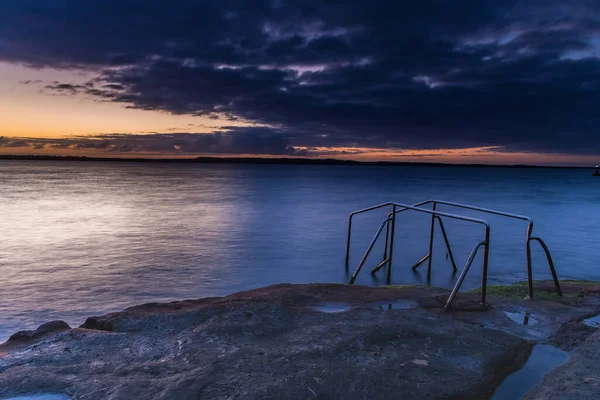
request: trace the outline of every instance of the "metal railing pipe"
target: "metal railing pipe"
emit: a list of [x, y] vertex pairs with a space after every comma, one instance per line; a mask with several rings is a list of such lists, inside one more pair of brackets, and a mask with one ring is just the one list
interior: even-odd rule
[[377, 240], [383, 229], [390, 220], [391, 219], [385, 219], [381, 224], [376, 234], [373, 238], [361, 260], [357, 268], [353, 274], [350, 279], [349, 284], [353, 284], [358, 274], [362, 268], [368, 257]]
[[349, 269], [349, 264], [350, 244], [351, 237], [352, 221], [352, 213], [349, 218], [348, 224], [347, 241], [346, 251], [345, 262], [345, 267], [347, 273]]
[[534, 240], [538, 242], [542, 247], [545, 252], [550, 268], [553, 279], [557, 293], [557, 295], [562, 296], [562, 292], [552, 258], [549, 250], [547, 246], [544, 241], [540, 238], [536, 237], [531, 237], [530, 240]]
[[441, 204], [455, 207], [460, 208], [483, 212], [485, 213], [503, 216], [527, 221], [531, 221], [531, 218], [522, 215], [491, 209], [469, 205], [458, 203], [440, 200], [435, 199], [431, 199], [427, 202], [436, 202], [437, 204]]
[[[371, 275], [373, 275], [373, 276], [384, 266], [389, 262], [389, 258], [386, 258], [371, 271]], [[388, 225], [389, 227], [389, 224]]]
[[398, 207], [404, 208], [408, 210], [412, 210], [428, 214], [460, 220], [481, 224], [489, 228], [489, 223], [485, 220], [477, 218], [464, 216], [459, 214], [452, 214], [452, 213], [430, 210], [418, 207], [419, 206], [413, 206], [400, 203], [392, 202], [391, 204], [395, 205]]
[[532, 262], [530, 243], [533, 226], [533, 220], [529, 217], [522, 215], [503, 211], [480, 207], [464, 204], [435, 199], [430, 199], [421, 203], [426, 204], [430, 203], [445, 205], [458, 208], [476, 211], [520, 220], [527, 221], [528, 225], [526, 235], [526, 257], [528, 281], [528, 297], [532, 299], [533, 297], [533, 285]]
[[426, 255], [414, 265], [413, 264], [412, 270], [414, 271], [423, 263], [430, 257], [430, 254], [428, 254]]
[[489, 258], [490, 242], [490, 226], [486, 227], [485, 238], [483, 266], [482, 274], [481, 295], [481, 304], [485, 306], [486, 304], [487, 281], [488, 267]]
[[[444, 205], [527, 221], [526, 243], [526, 254], [528, 285], [528, 297], [533, 299], [533, 281], [531, 241], [536, 241], [540, 243], [546, 255], [558, 296], [562, 294], [554, 263], [547, 245], [539, 237], [532, 237], [534, 223], [532, 219], [526, 216], [497, 210], [440, 200], [430, 199], [413, 205], [409, 205], [393, 202], [385, 203], [353, 212], [349, 217], [348, 232], [348, 238], [346, 250], [346, 270], [348, 270], [351, 235], [352, 219], [354, 215], [392, 205], [392, 210], [380, 228], [374, 240], [380, 235], [384, 225], [387, 224], [383, 261], [372, 271], [375, 272], [387, 263], [388, 269], [388, 285], [391, 280], [391, 263], [395, 230], [395, 218], [398, 213], [410, 210], [431, 214], [429, 253], [412, 267], [413, 271], [428, 260], [428, 269], [427, 280], [431, 281], [432, 258], [434, 234], [434, 223], [437, 218], [454, 271], [458, 271], [456, 265], [445, 228], [441, 217], [444, 217], [482, 224], [485, 226], [485, 240], [478, 244], [471, 254], [469, 262], [463, 270], [447, 304], [448, 307], [459, 289], [470, 267], [474, 257], [480, 246], [485, 245], [483, 262], [481, 294], [481, 302], [485, 305], [487, 290], [487, 281], [490, 246], [490, 224], [484, 220], [451, 213], [438, 211], [437, 204]], [[362, 267], [374, 243], [372, 242], [367, 253], [363, 257], [358, 269]], [[432, 210], [420, 207], [432, 203]]]
[[387, 285], [391, 285], [391, 272], [392, 260], [394, 244], [395, 233], [396, 213], [396, 207], [395, 203], [392, 207], [392, 211], [391, 228], [391, 235], [389, 245], [389, 255], [387, 267], [387, 280], [386, 278]]
[[389, 239], [390, 231], [390, 225], [388, 222], [386, 229], [386, 234], [384, 247], [384, 251], [383, 258], [385, 260], [389, 258], [387, 256]]
[[[412, 205], [411, 207], [420, 207], [427, 204], [432, 202], [432, 200], [426, 200]], [[395, 211], [397, 212], [394, 213], [399, 213], [404, 212], [410, 210], [409, 208], [401, 208]], [[388, 219], [389, 218], [392, 216], [392, 212], [391, 211], [388, 215]]]
[[445, 308], [448, 309], [451, 305], [455, 298], [469, 270], [474, 260], [478, 250], [481, 246], [486, 244], [486, 241], [482, 241], [477, 244], [473, 248], [457, 281], [446, 303]]
[[392, 202], [385, 203], [370, 207], [352, 212], [349, 216], [348, 227], [346, 253], [345, 262], [346, 270], [347, 272], [349, 268], [350, 246], [351, 240], [352, 224], [352, 220], [355, 215], [381, 208], [388, 206], [392, 204]]
[[[433, 252], [433, 246], [435, 227], [435, 222], [436, 214], [431, 214], [430, 228], [429, 249], [429, 253], [427, 273], [427, 282], [431, 281], [432, 258]], [[432, 210], [435, 211], [436, 209], [436, 202], [434, 201], [432, 205]]]
[[532, 232], [533, 228], [533, 222], [534, 221], [530, 220], [527, 230], [526, 245], [526, 256], [528, 284], [528, 298], [533, 300], [533, 280], [532, 265], [532, 261], [531, 244], [530, 246]]
[[[370, 207], [358, 210], [350, 213], [348, 221], [347, 243], [346, 248], [345, 262], [346, 272], [349, 268], [350, 250], [351, 243], [352, 223], [353, 217], [356, 215], [382, 208], [393, 204], [393, 202], [387, 202]], [[403, 208], [403, 209], [388, 213], [388, 218], [391, 218], [392, 214], [396, 214], [408, 210], [407, 208]], [[430, 201], [425, 201], [416, 204], [413, 206], [417, 207], [428, 203]], [[388, 240], [389, 230], [386, 234], [386, 243]], [[387, 258], [387, 254], [384, 254], [384, 259]], [[387, 245], [386, 248], [387, 251]]]
[[445, 242], [448, 253], [448, 255], [450, 259], [452, 264], [453, 270], [455, 272], [457, 271], [457, 267], [455, 261], [447, 235], [441, 218], [437, 217], [436, 218], [440, 226], [441, 231]]

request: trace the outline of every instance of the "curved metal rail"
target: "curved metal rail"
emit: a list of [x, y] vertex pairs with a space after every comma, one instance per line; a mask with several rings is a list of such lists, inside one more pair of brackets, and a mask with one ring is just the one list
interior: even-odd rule
[[555, 268], [550, 252], [546, 244], [541, 238], [537, 237], [530, 237], [529, 242], [533, 241], [537, 241], [542, 247], [545, 252], [549, 265], [555, 285], [557, 291], [557, 295], [562, 296], [562, 293]]
[[[532, 219], [526, 216], [513, 213], [469, 205], [441, 200], [431, 199], [418, 203], [421, 205], [432, 204], [432, 209], [435, 210], [438, 204], [496, 215], [514, 219], [522, 220], [527, 222], [526, 241], [526, 255], [528, 282], [528, 297], [532, 299], [534, 295], [533, 290], [532, 256], [531, 249], [531, 240], [539, 241], [545, 251], [557, 294], [562, 297], [562, 293], [553, 261], [548, 248], [540, 238], [532, 238], [532, 233], [534, 224]], [[430, 235], [430, 241], [429, 254], [422, 259], [423, 261], [428, 260], [428, 280], [431, 280], [431, 269], [434, 231], [434, 222], [432, 216]], [[441, 220], [440, 225], [450, 256], [452, 256], [448, 241]], [[423, 263], [421, 262], [414, 266], [415, 269]]]
[[[393, 246], [395, 227], [396, 213], [404, 211], [411, 210], [432, 215], [432, 218], [437, 218], [444, 217], [484, 225], [485, 229], [485, 240], [479, 243], [485, 245], [482, 275], [481, 294], [481, 303], [485, 304], [487, 285], [487, 277], [489, 253], [490, 226], [488, 222], [481, 219], [443, 212], [435, 210], [431, 210], [420, 208], [416, 205], [413, 206], [394, 202], [389, 202], [351, 213], [349, 222], [348, 240], [351, 238], [351, 224], [353, 216], [360, 213], [377, 209], [388, 206], [392, 206], [391, 218], [389, 217], [382, 222], [355, 271], [352, 275], [349, 282], [352, 285], [355, 281], [357, 276], [382, 232], [385, 226], [391, 229], [391, 235], [389, 238], [389, 249], [388, 246], [388, 239], [386, 236], [386, 250], [384, 253], [384, 259], [371, 273], [375, 272], [387, 264], [387, 283], [390, 284], [391, 280], [391, 266], [393, 251]], [[457, 293], [465, 276], [456, 283], [455, 290]], [[445, 307], [450, 307], [453, 298], [449, 299]], [[465, 275], [470, 267], [471, 260], [469, 264], [463, 271]], [[349, 258], [349, 240], [347, 250], [347, 262]], [[389, 257], [387, 257], [387, 251], [389, 251]], [[388, 226], [391, 222], [391, 228]], [[348, 263], [345, 267], [348, 268]]]
[[[427, 213], [431, 215], [429, 252], [411, 268], [415, 270], [427, 260], [428, 266], [427, 279], [431, 280], [431, 266], [435, 221], [438, 221], [454, 272], [458, 271], [442, 219], [444, 217], [482, 224], [486, 227], [486, 238], [474, 247], [458, 279], [446, 304], [446, 308], [450, 307], [462, 284], [480, 247], [485, 245], [485, 251], [483, 264], [481, 294], [481, 302], [485, 304], [487, 280], [488, 261], [489, 255], [490, 227], [487, 221], [483, 220], [445, 212], [441, 212], [436, 209], [438, 204], [465, 209], [527, 221], [528, 225], [526, 235], [527, 268], [528, 276], [528, 297], [533, 299], [533, 288], [531, 250], [531, 241], [538, 241], [544, 250], [558, 295], [562, 297], [562, 293], [553, 261], [549, 249], [543, 240], [538, 237], [532, 237], [533, 220], [526, 216], [497, 210], [440, 200], [426, 200], [411, 206], [404, 204], [392, 202], [383, 203], [375, 206], [356, 211], [350, 214], [348, 225], [348, 235], [346, 251], [346, 271], [349, 267], [349, 257], [352, 223], [352, 219], [355, 215], [385, 207], [392, 206], [392, 210], [380, 226], [352, 277], [350, 283], [354, 282], [376, 242], [386, 226], [386, 234], [383, 261], [372, 270], [370, 274], [374, 274], [382, 268], [387, 265], [387, 284], [391, 283], [391, 268], [396, 214], [409, 210]], [[432, 204], [431, 210], [421, 208], [419, 207], [428, 204]]]

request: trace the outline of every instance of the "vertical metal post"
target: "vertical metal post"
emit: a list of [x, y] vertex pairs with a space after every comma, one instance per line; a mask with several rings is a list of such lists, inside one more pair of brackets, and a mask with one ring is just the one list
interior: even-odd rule
[[457, 270], [456, 264], [453, 255], [447, 235], [441, 218], [439, 217], [435, 217], [438, 221], [444, 240], [446, 245], [447, 251], [453, 267], [453, 271], [456, 272]]
[[489, 258], [490, 238], [490, 228], [488, 224], [485, 229], [485, 241], [484, 254], [482, 275], [481, 290], [481, 304], [485, 306], [486, 304], [487, 281], [488, 265]]
[[549, 251], [546, 251], [548, 261], [553, 279], [557, 293], [558, 296], [562, 296], [562, 292], [554, 265], [554, 264], [550, 255]]
[[391, 236], [389, 242], [389, 258], [387, 272], [387, 285], [391, 285], [391, 274], [392, 260], [394, 243], [395, 233], [396, 210], [396, 206], [395, 203], [392, 207], [391, 230]]
[[350, 215], [348, 224], [347, 243], [346, 250], [345, 267], [347, 273], [349, 269], [349, 261], [350, 245], [351, 235], [352, 219], [352, 215]]
[[528, 225], [526, 243], [527, 270], [528, 280], [528, 297], [533, 300], [533, 287], [532, 266], [531, 243], [531, 236], [533, 228], [533, 221], [530, 220]]
[[[428, 262], [427, 277], [427, 281], [430, 282], [431, 278], [432, 259], [433, 247], [435, 220], [435, 214], [432, 214], [431, 217], [430, 233], [429, 254]], [[436, 209], [436, 204], [435, 200], [432, 204], [432, 210], [435, 211]]]
[[388, 222], [386, 229], [386, 233], [384, 249], [383, 260], [386, 260], [387, 258], [388, 246], [390, 230], [390, 225]]

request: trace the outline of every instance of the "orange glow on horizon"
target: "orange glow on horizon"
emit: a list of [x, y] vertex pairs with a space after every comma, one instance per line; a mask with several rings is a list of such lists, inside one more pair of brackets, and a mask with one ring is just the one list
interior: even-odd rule
[[[0, 98], [0, 136], [18, 139], [35, 138], [61, 139], [76, 136], [89, 136], [118, 133], [129, 134], [154, 133], [205, 133], [214, 132], [225, 126], [250, 126], [246, 123], [187, 115], [175, 115], [164, 112], [129, 109], [122, 104], [98, 101], [88, 97], [52, 95], [44, 91], [44, 86], [55, 81], [64, 81], [74, 84], [83, 84], [96, 75], [98, 71], [72, 71], [49, 69], [36, 69], [0, 62], [0, 92], [4, 94]], [[311, 154], [310, 158], [333, 158], [347, 160], [458, 163], [551, 165], [595, 165], [599, 162], [597, 156], [535, 153], [529, 152], [506, 152], [501, 148], [487, 147], [456, 149], [419, 150], [345, 147], [306, 148]], [[114, 151], [66, 148], [54, 148], [47, 145], [43, 148], [23, 147], [0, 147], [0, 154], [33, 155], [66, 155], [96, 157], [191, 158], [201, 156], [224, 157], [287, 157], [282, 155], [224, 154], [138, 152], [122, 153]]]
[[[96, 75], [90, 71], [67, 71], [51, 69], [36, 69], [0, 62], [0, 94], [0, 136], [15, 137], [35, 137], [58, 138], [70, 135], [92, 135], [106, 133], [138, 133], [159, 131], [204, 133], [211, 132], [224, 125], [231, 126], [242, 126], [249, 125], [239, 122], [214, 120], [206, 117], [186, 115], [175, 115], [164, 112], [130, 109], [124, 104], [98, 101], [94, 98], [51, 94], [44, 91], [44, 86], [54, 81], [65, 81], [75, 84], [83, 84]], [[24, 85], [25, 80], [32, 82]]]
[[368, 162], [375, 161], [426, 163], [468, 164], [511, 165], [585, 166], [596, 165], [598, 157], [588, 156], [523, 152], [506, 152], [494, 147], [487, 147], [452, 149], [418, 150], [401, 150], [358, 148], [312, 148], [318, 153], [308, 156], [300, 156], [257, 154], [231, 154], [168, 152], [112, 152], [100, 150], [61, 148], [53, 148], [48, 146], [43, 149], [36, 149], [29, 147], [8, 147], [0, 148], [0, 154], [9, 155], [41, 155], [70, 156], [84, 156], [92, 158], [139, 158], [162, 159], [180, 159], [201, 157], [234, 158], [250, 157], [255, 158], [302, 158], [323, 159], [327, 158]]

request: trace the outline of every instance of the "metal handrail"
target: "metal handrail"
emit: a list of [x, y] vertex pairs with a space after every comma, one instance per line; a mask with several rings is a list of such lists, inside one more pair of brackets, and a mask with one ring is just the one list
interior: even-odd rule
[[[383, 261], [370, 272], [374, 274], [387, 264], [387, 283], [391, 283], [391, 268], [396, 214], [409, 210], [427, 213], [431, 215], [429, 253], [416, 263], [411, 269], [415, 270], [426, 261], [429, 261], [427, 279], [431, 280], [431, 265], [433, 246], [433, 240], [435, 220], [438, 220], [454, 271], [457, 271], [456, 265], [441, 216], [485, 225], [485, 239], [477, 244], [473, 249], [446, 303], [446, 308], [450, 307], [462, 284], [480, 247], [485, 245], [482, 276], [481, 295], [481, 303], [485, 304], [487, 285], [487, 276], [489, 256], [490, 232], [490, 226], [485, 220], [436, 210], [437, 204], [471, 210], [527, 221], [528, 225], [526, 240], [528, 280], [528, 297], [533, 299], [533, 286], [531, 252], [531, 241], [538, 241], [544, 250], [558, 295], [563, 296], [550, 252], [544, 241], [538, 237], [532, 237], [533, 220], [527, 216], [491, 209], [440, 200], [426, 200], [411, 206], [394, 202], [387, 202], [350, 213], [348, 225], [348, 237], [346, 251], [346, 270], [348, 270], [352, 222], [353, 216], [358, 214], [385, 207], [392, 206], [392, 210], [382, 223], [351, 279], [350, 284], [354, 282], [382, 231], [386, 226], [386, 236]], [[419, 208], [427, 204], [432, 204], [432, 210]]]
[[[433, 217], [437, 220], [440, 226], [441, 230], [447, 250], [448, 255], [450, 259], [453, 268], [453, 272], [457, 272], [457, 268], [456, 264], [446, 231], [444, 227], [443, 222], [441, 218], [437, 216]], [[431, 257], [431, 251], [421, 259], [414, 265], [413, 264], [412, 270], [414, 271], [421, 265]], [[428, 279], [430, 279], [430, 270], [428, 270]]]
[[485, 220], [477, 218], [464, 216], [459, 214], [455, 214], [433, 210], [424, 209], [417, 206], [408, 205], [400, 203], [392, 202], [390, 204], [410, 210], [426, 213], [435, 216], [441, 216], [453, 219], [461, 220], [475, 223], [483, 225], [489, 229], [490, 227], [489, 223]]
[[537, 241], [542, 247], [545, 252], [548, 261], [555, 285], [557, 291], [557, 295], [562, 296], [562, 290], [561, 290], [556, 271], [554, 265], [554, 263], [549, 250], [546, 244], [541, 238], [537, 237], [529, 237], [530, 241]]
[[[532, 219], [526, 216], [507, 212], [464, 204], [440, 200], [431, 199], [420, 203], [420, 205], [433, 204], [431, 208], [435, 210], [437, 204], [447, 205], [448, 206], [476, 211], [526, 221], [528, 223], [526, 235], [526, 255], [528, 282], [528, 297], [533, 299], [533, 280], [532, 263], [531, 248], [530, 244], [532, 239], [542, 243], [540, 238], [532, 238], [532, 233], [534, 224]], [[555, 268], [548, 248], [543, 244], [542, 246], [546, 254], [556, 290], [558, 295], [562, 295], [562, 293]], [[432, 217], [430, 236], [430, 250], [428, 259], [428, 281], [431, 277], [431, 270], [433, 239], [433, 219]], [[445, 234], [444, 235], [450, 256], [451, 252]], [[422, 264], [422, 262], [417, 264], [414, 268], [416, 268]], [[444, 230], [443, 225], [441, 225], [442, 233]], [[424, 256], [423, 263], [425, 258]]]
[[[387, 206], [392, 206], [391, 218], [386, 218], [381, 224], [355, 271], [352, 275], [349, 282], [350, 284], [354, 283], [367, 258], [384, 228], [391, 222], [391, 233], [389, 249], [389, 257], [384, 256], [384, 261], [377, 266], [374, 271], [377, 270], [387, 263], [388, 267], [387, 272], [387, 278], [388, 284], [390, 284], [392, 256], [396, 214], [403, 211], [411, 210], [432, 215], [432, 218], [437, 218], [444, 217], [484, 225], [485, 229], [485, 240], [481, 242], [485, 245], [482, 276], [481, 295], [481, 303], [485, 304], [487, 285], [487, 277], [489, 254], [490, 224], [487, 221], [477, 218], [433, 210], [424, 209], [417, 206], [413, 206], [394, 202], [389, 202], [355, 212], [350, 215], [348, 236], [350, 240], [351, 234], [351, 219], [353, 215]], [[455, 291], [459, 290], [462, 280], [460, 280], [455, 287]], [[451, 304], [453, 298], [446, 304], [448, 308]], [[468, 272], [468, 267], [464, 273]], [[388, 241], [386, 237], [386, 246]], [[400, 210], [396, 210], [399, 206]]]
[[[393, 219], [387, 217], [381, 224], [377, 232], [371, 241], [359, 264], [357, 268], [353, 274], [350, 279], [349, 284], [353, 284], [358, 274], [362, 268], [364, 264], [381, 233], [384, 227]], [[389, 260], [390, 259], [386, 259], [382, 264]]]
[[445, 201], [441, 200], [437, 200], [428, 200], [426, 203], [434, 202], [438, 204], [442, 204], [459, 208], [468, 209], [496, 215], [504, 216], [528, 221], [533, 223], [532, 219], [526, 216], [521, 215], [497, 210], [480, 207], [458, 203]]
[[[349, 259], [351, 238], [352, 226], [352, 220], [354, 216], [366, 212], [371, 211], [388, 206], [392, 205], [394, 202], [387, 202], [374, 206], [355, 211], [349, 214], [348, 227], [347, 241], [345, 262], [346, 270], [348, 270], [349, 266]], [[427, 201], [415, 204], [414, 206], [420, 206], [426, 204], [431, 201], [427, 200]], [[406, 211], [406, 208], [401, 210], [395, 210], [394, 214], [401, 212]], [[388, 218], [391, 218], [392, 212], [388, 213]], [[387, 235], [386, 233], [386, 244], [387, 242]]]
[[[473, 248], [457, 281], [446, 303], [445, 308], [448, 309], [451, 305], [459, 290], [474, 260], [478, 250], [481, 246], [486, 245], [486, 241], [481, 241]], [[482, 304], [486, 304], [483, 301]]]

